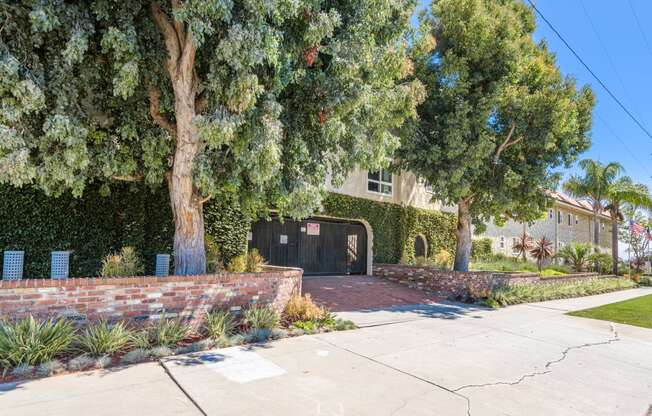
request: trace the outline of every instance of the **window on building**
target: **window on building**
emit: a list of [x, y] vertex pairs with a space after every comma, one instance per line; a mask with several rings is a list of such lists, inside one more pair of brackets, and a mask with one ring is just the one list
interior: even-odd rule
[[549, 219], [553, 219], [554, 217], [554, 213], [553, 209], [549, 209]]
[[569, 213], [568, 216], [568, 225], [571, 226], [573, 225], [573, 215]]
[[513, 255], [517, 255], [520, 253], [518, 249], [515, 247], [517, 246], [519, 242], [519, 238], [515, 237], [513, 237], [512, 240], [512, 251]]
[[388, 171], [384, 170], [372, 172], [368, 172], [368, 191], [373, 192], [389, 195], [392, 195], [393, 190], [392, 177], [392, 173]]
[[500, 249], [504, 249], [505, 247], [505, 238], [504, 236], [500, 236], [499, 239], [499, 247]]
[[579, 224], [579, 216], [577, 215], [575, 215], [575, 224]]
[[558, 224], [561, 224], [562, 222], [562, 213], [561, 211], [557, 211], [557, 220]]

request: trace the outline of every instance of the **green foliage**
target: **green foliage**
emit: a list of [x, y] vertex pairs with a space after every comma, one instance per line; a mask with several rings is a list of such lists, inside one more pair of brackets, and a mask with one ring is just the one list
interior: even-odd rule
[[[413, 51], [416, 78], [425, 83], [429, 96], [418, 108], [419, 119], [403, 128], [402, 145], [398, 155], [403, 167], [415, 173], [432, 187], [434, 197], [446, 204], [464, 206], [462, 224], [470, 228], [472, 222], [479, 230], [487, 221], [512, 219], [523, 221], [535, 220], [551, 202], [547, 190], [554, 189], [559, 177], [554, 168], [570, 165], [590, 144], [591, 114], [595, 99], [589, 87], [576, 88], [573, 78], [561, 76], [554, 57], [545, 44], [534, 41], [535, 19], [532, 9], [519, 0], [440, 0], [432, 3], [432, 10], [422, 16]], [[437, 40], [435, 50], [421, 48], [422, 38], [429, 39], [433, 37]], [[468, 247], [462, 246], [465, 253], [457, 253], [461, 262], [466, 259]]]
[[306, 333], [310, 334], [311, 333], [317, 332], [319, 329], [318, 325], [315, 321], [309, 320], [299, 320], [292, 323], [294, 327], [302, 330]]
[[538, 269], [536, 265], [528, 261], [524, 262], [520, 260], [512, 258], [506, 258], [502, 259], [498, 258], [494, 259], [489, 258], [489, 259], [483, 261], [473, 262], [470, 265], [470, 270], [483, 271], [518, 272], [536, 272]]
[[[172, 239], [174, 227], [171, 216], [169, 197], [164, 187], [153, 191], [138, 185], [112, 187], [109, 195], [104, 196], [100, 186], [88, 186], [80, 199], [67, 194], [56, 198], [47, 196], [41, 191], [28, 187], [19, 189], [0, 184], [0, 239], [0, 251], [15, 249], [25, 250], [25, 277], [40, 278], [49, 276], [50, 266], [50, 252], [56, 250], [72, 250], [70, 262], [70, 276], [95, 276], [101, 269], [102, 261], [107, 253], [114, 252], [125, 246], [133, 246], [144, 258], [145, 273], [153, 274], [156, 253], [172, 253]], [[233, 256], [246, 252], [246, 237], [250, 223], [231, 205], [211, 201], [203, 207], [208, 237], [214, 242], [213, 248], [219, 251], [223, 262], [228, 262]]]
[[265, 261], [263, 257], [256, 248], [252, 248], [247, 254], [246, 259], [246, 271], [256, 273], [262, 272]]
[[65, 368], [64, 364], [60, 361], [56, 359], [52, 359], [42, 363], [37, 368], [35, 373], [39, 376], [46, 377], [51, 376], [55, 374], [63, 372]]
[[593, 250], [593, 245], [589, 243], [573, 243], [563, 247], [557, 251], [555, 257], [562, 258], [567, 263], [571, 265], [574, 271], [579, 272], [584, 271], [588, 264], [589, 259]]
[[541, 277], [552, 277], [563, 276], [567, 274], [567, 273], [561, 271], [545, 268], [540, 274]]
[[204, 328], [209, 337], [213, 339], [217, 339], [223, 337], [227, 337], [233, 334], [237, 327], [237, 323], [233, 316], [230, 312], [222, 310], [218, 310], [209, 313], [206, 315], [204, 323]]
[[68, 368], [72, 371], [80, 371], [88, 369], [95, 365], [95, 359], [87, 354], [82, 354], [71, 359], [68, 363]]
[[142, 274], [144, 270], [142, 263], [134, 248], [128, 246], [122, 248], [119, 253], [107, 255], [102, 262], [102, 266], [99, 274], [103, 277], [130, 276], [136, 276]]
[[169, 319], [161, 318], [151, 329], [151, 345], [156, 346], [161, 346], [170, 347], [174, 346], [189, 336], [191, 332], [191, 328], [185, 323], [180, 320], [174, 319]]
[[73, 339], [75, 331], [73, 324], [65, 320], [36, 320], [31, 316], [20, 320], [11, 322], [7, 321], [0, 321], [0, 367], [7, 369], [21, 364], [32, 365], [37, 365], [50, 360], [67, 350]]
[[258, 273], [263, 271], [263, 267], [265, 263], [264, 258], [260, 254], [255, 248], [244, 254], [239, 255], [231, 259], [231, 261], [227, 267], [227, 271], [235, 273], [249, 272], [250, 273]]
[[81, 334], [77, 341], [76, 347], [80, 352], [85, 353], [93, 357], [98, 357], [104, 355], [111, 355], [124, 350], [129, 347], [132, 337], [131, 330], [130, 332], [123, 321], [112, 325], [105, 321], [89, 325]]
[[453, 261], [453, 257], [451, 253], [443, 249], [437, 253], [433, 259], [436, 266], [445, 270], [447, 270], [451, 268]]
[[[403, 0], [370, 3], [363, 0], [325, 3], [304, 0], [259, 3], [215, 2], [200, 0], [151, 2], [143, 0], [123, 2], [99, 0], [83, 7], [76, 3], [45, 1], [0, 2], [0, 100], [3, 104], [0, 113], [0, 182], [17, 186], [33, 184], [54, 195], [69, 190], [78, 197], [90, 182], [113, 184], [115, 180], [140, 180], [155, 187], [164, 183], [165, 174], [175, 169], [175, 177], [192, 185], [180, 198], [187, 203], [209, 195], [219, 201], [233, 198], [248, 215], [274, 207], [284, 215], [296, 217], [310, 215], [319, 205], [328, 173], [337, 184], [356, 166], [378, 168], [400, 143], [395, 133], [406, 118], [416, 116], [416, 106], [424, 97], [424, 88], [419, 81], [406, 79], [411, 70], [405, 35], [417, 1]], [[237, 253], [223, 252], [227, 262]]]
[[409, 207], [402, 207], [396, 204], [371, 201], [339, 194], [331, 193], [323, 200], [324, 214], [335, 217], [359, 219], [363, 219], [368, 222], [372, 229], [374, 241], [373, 247], [374, 253], [374, 261], [378, 263], [398, 263], [403, 256], [407, 261], [414, 261], [414, 240], [417, 235], [425, 235], [430, 253], [436, 253], [442, 249], [452, 252], [455, 246], [455, 216], [449, 213], [428, 210]]
[[531, 255], [536, 259], [539, 270], [540, 272], [545, 261], [553, 256], [552, 242], [543, 236], [539, 240], [534, 241], [533, 247], [530, 251]]
[[227, 271], [233, 273], [242, 273], [246, 271], [247, 265], [247, 254], [242, 254], [233, 258], [230, 262], [227, 267]]
[[253, 306], [253, 307], [246, 309], [243, 314], [243, 322], [252, 329], [271, 329], [275, 328], [279, 325], [280, 319], [279, 313], [273, 308], [269, 306]]
[[207, 273], [215, 273], [221, 271], [224, 267], [222, 260], [221, 252], [219, 247], [212, 236], [206, 233], [204, 243], [206, 254], [206, 269]]
[[148, 350], [138, 348], [127, 352], [121, 359], [122, 364], [133, 364], [137, 363], [142, 362], [150, 358], [150, 354]]
[[494, 289], [488, 299], [488, 303], [494, 305], [504, 306], [522, 303], [568, 298], [591, 295], [632, 288], [637, 285], [629, 279], [617, 278], [603, 278], [585, 281], [565, 282], [554, 282], [538, 285], [514, 284]]
[[482, 238], [478, 239], [473, 239], [472, 243], [471, 256], [472, 260], [484, 260], [489, 259], [492, 255], [492, 240], [489, 238]]

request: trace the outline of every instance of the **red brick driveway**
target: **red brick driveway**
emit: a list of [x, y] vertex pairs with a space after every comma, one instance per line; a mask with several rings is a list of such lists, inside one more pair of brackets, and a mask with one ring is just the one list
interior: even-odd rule
[[401, 305], [434, 303], [442, 300], [423, 291], [412, 289], [400, 284], [371, 276], [329, 276], [325, 277], [304, 277], [302, 284], [302, 290], [304, 294], [309, 293], [318, 304], [328, 307], [331, 311], [338, 312], [382, 308]]

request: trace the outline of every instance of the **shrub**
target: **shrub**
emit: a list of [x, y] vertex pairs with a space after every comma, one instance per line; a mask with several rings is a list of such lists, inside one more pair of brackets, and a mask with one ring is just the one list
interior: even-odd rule
[[22, 364], [35, 365], [51, 360], [68, 349], [73, 339], [75, 331], [73, 324], [63, 319], [38, 321], [31, 316], [21, 320], [10, 322], [0, 322], [0, 366], [6, 368]]
[[216, 339], [222, 337], [231, 335], [237, 327], [237, 323], [232, 314], [227, 311], [221, 310], [217, 310], [206, 315], [204, 325], [205, 330], [209, 337]]
[[548, 259], [553, 255], [552, 243], [544, 235], [540, 239], [533, 243], [533, 247], [530, 251], [531, 255], [537, 260], [537, 265], [540, 272], [542, 270], [543, 262]]
[[256, 248], [252, 248], [247, 254], [246, 259], [246, 271], [256, 273], [262, 272], [265, 261], [263, 257]]
[[276, 310], [269, 306], [255, 306], [246, 310], [245, 310], [243, 315], [244, 321], [251, 329], [271, 329], [275, 328], [279, 325], [280, 317]]
[[561, 258], [566, 262], [571, 265], [574, 271], [579, 272], [583, 271], [586, 267], [593, 248], [592, 244], [588, 243], [573, 243], [563, 247], [556, 253], [555, 257]]
[[227, 271], [233, 273], [242, 273], [246, 271], [247, 265], [247, 254], [242, 254], [233, 258], [229, 264], [228, 263]]
[[230, 345], [235, 346], [241, 345], [245, 343], [246, 340], [243, 334], [237, 334], [230, 337], [229, 340]]
[[113, 325], [108, 324], [105, 320], [87, 327], [82, 333], [78, 341], [77, 349], [81, 352], [86, 353], [93, 357], [98, 357], [104, 355], [112, 355], [126, 349], [129, 345], [132, 339], [132, 335], [123, 322], [119, 322]]
[[171, 319], [165, 319], [161, 318], [158, 322], [152, 329], [152, 344], [155, 346], [163, 346], [170, 347], [175, 345], [190, 335], [191, 330], [189, 326], [179, 320]]
[[50, 376], [59, 373], [64, 372], [65, 368], [64, 364], [58, 360], [54, 359], [45, 362], [39, 365], [36, 370], [37, 375], [44, 377]]
[[95, 359], [91, 357], [87, 354], [83, 354], [73, 358], [68, 362], [68, 366], [69, 370], [74, 371], [81, 371], [93, 367], [95, 364]]
[[606, 253], [592, 253], [588, 258], [588, 263], [592, 271], [604, 274], [610, 274], [612, 271], [613, 263], [613, 259], [611, 255]]
[[255, 328], [251, 327], [244, 335], [245, 341], [248, 343], [264, 342], [268, 340], [271, 336], [271, 329], [267, 328]]
[[107, 355], [103, 355], [95, 359], [94, 366], [99, 369], [105, 368], [109, 366], [112, 362], [112, 358]]
[[121, 362], [124, 364], [132, 364], [142, 362], [146, 360], [151, 356], [148, 350], [138, 348], [128, 352], [122, 357]]
[[134, 276], [142, 274], [144, 270], [142, 263], [134, 248], [129, 246], [127, 246], [122, 248], [120, 252], [107, 255], [102, 262], [102, 265], [100, 273], [102, 277], [125, 276]]
[[443, 269], [450, 269], [452, 265], [453, 261], [453, 257], [451, 253], [443, 249], [442, 249], [435, 255], [434, 260], [435, 264], [439, 267]]
[[552, 269], [546, 268], [540, 273], [541, 277], [549, 277], [562, 276], [566, 275], [566, 273], [562, 272]]
[[29, 365], [25, 363], [17, 365], [11, 372], [11, 375], [15, 377], [20, 378], [26, 377], [30, 375], [34, 372], [34, 366]]
[[197, 341], [187, 345], [179, 347], [177, 350], [177, 354], [185, 354], [198, 352], [210, 349], [215, 346], [215, 341], [211, 339], [202, 339], [204, 340]]
[[295, 321], [292, 325], [296, 328], [303, 330], [306, 333], [312, 333], [317, 332], [319, 328], [316, 322], [314, 321], [308, 320], [306, 321], [300, 320], [299, 321]]
[[215, 273], [220, 271], [224, 269], [223, 260], [221, 252], [219, 246], [216, 242], [214, 238], [208, 234], [205, 234], [205, 240], [206, 262], [206, 268], [208, 273]]
[[170, 348], [166, 346], [158, 346], [153, 348], [149, 351], [152, 356], [158, 358], [160, 358], [170, 356], [174, 354], [173, 350]]
[[337, 319], [334, 329], [337, 331], [349, 330], [356, 329], [357, 327], [352, 321], [348, 320]]
[[626, 289], [634, 287], [636, 284], [629, 279], [617, 278], [604, 278], [586, 281], [564, 282], [556, 282], [539, 285], [515, 284], [499, 287], [493, 290], [487, 301], [488, 305], [505, 306], [515, 304], [530, 302], [536, 302], [548, 300], [585, 296]]
[[648, 276], [644, 276], [640, 278], [640, 280], [639, 285], [644, 286], [652, 286], [652, 277]]
[[138, 349], [146, 349], [150, 348], [151, 344], [151, 331], [146, 328], [136, 331], [132, 331], [130, 337], [130, 345]]
[[293, 294], [287, 304], [283, 312], [283, 316], [287, 321], [292, 322], [297, 321], [316, 320], [321, 318], [325, 312], [324, 309], [315, 304], [309, 293], [303, 296], [297, 294]]
[[415, 258], [415, 265], [419, 267], [433, 267], [436, 265], [430, 258], [423, 256], [419, 256]]
[[492, 240], [489, 238], [482, 238], [478, 239], [473, 239], [472, 242], [471, 257], [475, 260], [482, 260], [490, 258], [492, 255]]

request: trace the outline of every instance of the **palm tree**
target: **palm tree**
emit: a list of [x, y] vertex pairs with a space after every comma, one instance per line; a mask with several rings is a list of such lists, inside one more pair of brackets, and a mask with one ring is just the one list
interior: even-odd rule
[[583, 176], [573, 175], [564, 185], [564, 191], [577, 198], [587, 199], [591, 203], [593, 214], [593, 241], [596, 251], [600, 246], [600, 224], [599, 217], [604, 211], [607, 204], [606, 199], [608, 196], [609, 190], [623, 170], [623, 166], [616, 162], [611, 162], [605, 165], [597, 161], [590, 159], [585, 159], [579, 162], [579, 166], [584, 171]]
[[552, 242], [544, 236], [535, 243], [533, 247], [530, 251], [531, 255], [537, 260], [537, 265], [540, 273], [541, 272], [543, 263], [545, 260], [551, 257], [553, 253], [552, 246]]
[[522, 256], [524, 262], [527, 260], [526, 255], [533, 247], [533, 240], [531, 236], [525, 232], [521, 236], [517, 238], [517, 240], [513, 245], [513, 250], [517, 252], [519, 256]]
[[604, 165], [597, 161], [589, 159], [584, 159], [579, 162], [579, 166], [584, 172], [583, 176], [573, 175], [564, 185], [564, 191], [574, 197], [579, 198], [587, 199], [592, 206], [594, 227], [593, 242], [596, 247], [599, 247], [599, 215], [603, 213], [610, 188], [624, 169], [618, 162], [612, 162]]
[[591, 256], [593, 246], [589, 243], [575, 243], [570, 245], [565, 246], [559, 250], [556, 254], [557, 257], [564, 259], [564, 261], [570, 264], [575, 272], [582, 272], [586, 267]]
[[612, 222], [612, 246], [613, 274], [618, 275], [618, 221], [622, 221], [624, 217], [622, 212], [623, 204], [627, 204], [632, 206], [652, 209], [652, 198], [646, 185], [634, 183], [630, 177], [625, 176], [616, 180], [609, 188], [607, 192], [605, 209], [609, 211]]

